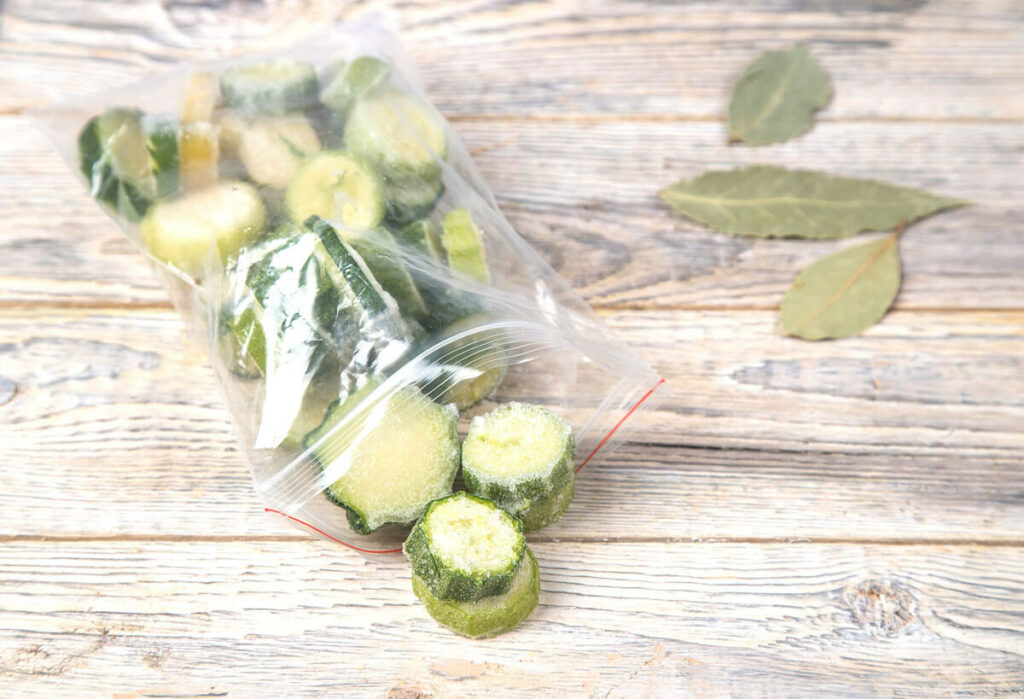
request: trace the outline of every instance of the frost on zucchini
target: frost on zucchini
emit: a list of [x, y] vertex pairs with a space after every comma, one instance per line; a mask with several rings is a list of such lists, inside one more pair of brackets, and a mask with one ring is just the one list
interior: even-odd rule
[[492, 499], [510, 511], [522, 517], [525, 512], [524, 525], [531, 531], [559, 519], [571, 500], [575, 445], [571, 429], [562, 419], [547, 409], [534, 405], [512, 402], [473, 419], [462, 447], [463, 475], [468, 491]]
[[486, 597], [474, 602], [462, 602], [436, 597], [426, 583], [417, 575], [412, 575], [412, 586], [414, 593], [434, 620], [456, 633], [471, 638], [488, 638], [511, 630], [528, 617], [538, 604], [540, 584], [539, 567], [532, 552], [527, 546], [524, 558], [508, 591], [503, 594]]
[[438, 599], [471, 602], [508, 592], [522, 560], [526, 546], [521, 522], [493, 502], [464, 492], [430, 503], [402, 546], [415, 574]]
[[306, 109], [316, 104], [318, 93], [318, 84], [313, 65], [303, 61], [283, 59], [275, 61], [246, 65], [228, 69], [221, 74], [220, 87], [225, 103], [230, 107], [244, 114], [264, 114], [277, 116]]
[[238, 155], [251, 178], [258, 183], [276, 189], [285, 189], [305, 157], [320, 151], [320, 141], [310, 122], [299, 114], [282, 117], [263, 117], [256, 119], [241, 130], [238, 142]]
[[352, 529], [358, 533], [368, 534], [385, 525], [410, 523], [419, 517], [431, 501], [449, 494], [458, 466], [457, 411], [451, 406], [441, 406], [429, 400], [413, 387], [407, 386], [375, 399], [374, 384], [357, 389], [355, 400], [340, 400], [329, 409], [324, 422], [305, 440], [330, 482], [323, 492], [329, 500], [345, 509]]
[[205, 260], [210, 259], [212, 251], [218, 253], [220, 261], [227, 259], [244, 246], [256, 240], [265, 230], [267, 223], [266, 209], [256, 190], [250, 184], [234, 181], [222, 181], [208, 187], [158, 202], [149, 208], [139, 227], [140, 235], [144, 246], [153, 256], [196, 278], [203, 277]]
[[443, 122], [433, 108], [401, 91], [384, 89], [376, 91], [357, 101], [349, 113], [345, 128], [344, 141], [349, 150], [364, 157], [387, 175], [401, 176], [403, 173], [423, 177], [436, 177], [440, 171], [440, 162], [447, 156], [447, 141]]

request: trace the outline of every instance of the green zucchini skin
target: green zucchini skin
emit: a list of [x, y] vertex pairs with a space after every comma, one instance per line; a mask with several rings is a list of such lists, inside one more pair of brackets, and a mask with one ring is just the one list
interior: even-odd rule
[[527, 618], [536, 607], [539, 600], [540, 581], [539, 566], [531, 550], [527, 546], [524, 557], [510, 590], [502, 595], [487, 597], [475, 602], [460, 602], [456, 600], [442, 599], [435, 596], [427, 583], [414, 573], [412, 577], [412, 590], [433, 619], [455, 633], [475, 639], [492, 637], [511, 630]]
[[179, 192], [179, 137], [180, 127], [178, 119], [169, 116], [155, 115], [142, 116], [141, 123], [146, 136], [146, 147], [149, 154], [150, 166], [155, 178], [155, 194], [157, 198], [167, 198]]
[[365, 263], [353, 249], [339, 237], [336, 230], [328, 223], [319, 217], [313, 216], [306, 220], [305, 226], [312, 230], [348, 285], [366, 313], [372, 317], [387, 314], [391, 309], [378, 283], [371, 277], [368, 269], [364, 267]]
[[412, 173], [385, 172], [383, 177], [386, 201], [386, 223], [393, 227], [401, 227], [429, 215], [444, 192], [444, 185], [440, 173], [423, 176]]
[[91, 196], [111, 207], [115, 213], [132, 222], [140, 221], [148, 210], [155, 196], [155, 188], [143, 177], [129, 177], [126, 173], [119, 171], [118, 164], [110, 148], [110, 140], [121, 125], [133, 131], [138, 130], [139, 152], [130, 154], [134, 158], [149, 162], [149, 155], [145, 151], [145, 141], [140, 122], [141, 114], [138, 110], [115, 108], [89, 120], [79, 133], [78, 140], [79, 168], [89, 184]]
[[[495, 502], [464, 492], [460, 492], [431, 503], [411, 531], [403, 546], [403, 551], [410, 562], [414, 573], [438, 599], [465, 602], [474, 602], [483, 598], [507, 593], [522, 561], [526, 545], [521, 521], [502, 509]], [[513, 553], [514, 559], [503, 569], [496, 571], [472, 571], [454, 567], [445, 562], [435, 549], [431, 533], [431, 517], [438, 509], [460, 499], [469, 500], [500, 513], [503, 524], [513, 527], [517, 535]]]
[[436, 177], [441, 169], [439, 162], [447, 157], [447, 140], [443, 120], [432, 107], [398, 89], [377, 89], [359, 99], [349, 111], [345, 126], [344, 142], [348, 150], [364, 157], [385, 174], [413, 174], [423, 177]]
[[467, 209], [461, 208], [448, 211], [444, 218], [441, 240], [447, 255], [449, 267], [454, 271], [485, 284], [490, 284], [490, 272], [486, 259], [482, 232]]
[[326, 84], [320, 94], [320, 101], [340, 115], [345, 117], [358, 100], [388, 82], [392, 71], [392, 64], [372, 56], [361, 56], [349, 62], [342, 62], [327, 69]]
[[[552, 412], [539, 406], [515, 402], [511, 402], [500, 406], [489, 413], [475, 417], [470, 425], [462, 453], [463, 479], [469, 492], [493, 500], [513, 514], [519, 515], [536, 504], [538, 508], [531, 517], [531, 527], [548, 518], [546, 511], [553, 512], [558, 509], [558, 499], [548, 505], [545, 501], [560, 492], [572, 481], [575, 456], [575, 441], [570, 427]], [[532, 474], [515, 477], [497, 476], [489, 472], [487, 459], [476, 456], [474, 449], [476, 440], [486, 438], [489, 421], [505, 419], [523, 411], [529, 411], [540, 419], [551, 420], [553, 424], [560, 426], [560, 434], [563, 444], [559, 453], [551, 462], [536, 464]], [[513, 444], [504, 447], [505, 451], [516, 450], [518, 458], [530, 458], [521, 445]]]
[[351, 239], [351, 245], [359, 253], [382, 288], [393, 297], [403, 315], [418, 322], [424, 320], [429, 314], [426, 303], [407, 268], [398, 254], [397, 245], [390, 233], [384, 229], [379, 229]]
[[529, 533], [543, 528], [559, 520], [568, 508], [574, 498], [575, 490], [575, 476], [570, 475], [569, 480], [550, 494], [537, 500], [531, 501], [529, 505], [519, 512], [518, 516], [522, 520], [525, 533]]
[[262, 114], [277, 116], [306, 109], [317, 104], [319, 88], [315, 71], [312, 65], [306, 62], [286, 59], [240, 66], [223, 71], [220, 78], [221, 92], [225, 105], [244, 114]]

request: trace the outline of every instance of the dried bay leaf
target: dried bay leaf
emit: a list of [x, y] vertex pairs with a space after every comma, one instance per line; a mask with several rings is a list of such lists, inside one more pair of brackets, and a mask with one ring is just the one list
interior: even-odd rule
[[787, 140], [803, 133], [812, 126], [814, 112], [824, 107], [832, 96], [828, 75], [802, 44], [797, 44], [787, 50], [765, 52], [747, 66], [733, 87], [728, 110], [729, 142], [742, 141], [752, 145], [761, 145]]
[[896, 297], [901, 282], [901, 272], [897, 241], [902, 228], [882, 240], [850, 248], [830, 255], [810, 265], [801, 272], [783, 298], [781, 312], [783, 330], [788, 334], [811, 340], [842, 338], [857, 334], [877, 322], [887, 311]]
[[938, 211], [964, 205], [965, 201], [935, 195], [919, 190], [897, 186], [878, 181], [838, 177], [812, 171], [792, 170], [770, 165], [756, 165], [727, 171], [710, 171], [690, 180], [682, 180], [660, 191], [661, 198], [678, 212], [700, 223], [729, 234], [758, 237], [792, 237], [818, 239], [841, 238], [863, 231], [890, 230], [901, 222], [910, 222]]

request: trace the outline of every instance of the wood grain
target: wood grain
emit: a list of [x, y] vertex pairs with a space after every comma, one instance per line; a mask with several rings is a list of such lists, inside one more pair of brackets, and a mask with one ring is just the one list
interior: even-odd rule
[[[1024, 126], [950, 124], [922, 129], [910, 124], [820, 124], [802, 139], [770, 148], [724, 148], [719, 142], [725, 128], [716, 124], [553, 124], [507, 121], [460, 121], [455, 127], [471, 149], [481, 149], [475, 160], [513, 225], [592, 305], [637, 308], [774, 308], [800, 269], [829, 252], [860, 241], [753, 241], [715, 233], [679, 217], [657, 198], [658, 188], [705, 170], [769, 161], [792, 167], [825, 168], [845, 175], [877, 178], [973, 200], [972, 206], [915, 223], [901, 240], [905, 279], [896, 309], [1017, 308], [1024, 306], [1024, 253], [1015, 224], [1024, 214], [1024, 184], [1017, 175], [1024, 142]], [[0, 303], [166, 304], [166, 294], [117, 227], [83, 192], [84, 188], [26, 119], [0, 116], [13, 136], [0, 142], [0, 213], [9, 224], [0, 235]], [[37, 178], [45, 178], [51, 186], [40, 189]]]
[[325, 692], [373, 696], [404, 690], [442, 697], [505, 694], [668, 697], [716, 694], [809, 693], [916, 694], [924, 676], [933, 692], [990, 693], [1019, 691], [1023, 670], [1024, 554], [1019, 548], [922, 546], [774, 545], [661, 543], [534, 544], [541, 569], [542, 601], [532, 617], [514, 632], [487, 642], [468, 641], [439, 630], [412, 597], [402, 556], [366, 558], [315, 542], [22, 542], [6, 545], [0, 586], [0, 679], [25, 692], [94, 692], [97, 686], [124, 694], [308, 694]]
[[[581, 476], [574, 514], [544, 536], [582, 538], [648, 535], [646, 523], [657, 520], [657, 536], [671, 538], [821, 538], [1021, 541], [1024, 537], [1024, 434], [1024, 379], [1017, 360], [1024, 352], [1024, 315], [1020, 312], [956, 315], [893, 313], [865, 336], [838, 343], [807, 343], [779, 336], [772, 312], [664, 312], [610, 312], [605, 319], [663, 373], [674, 390], [655, 411], [643, 411], [632, 420], [634, 443], [615, 455], [601, 455]], [[264, 522], [204, 352], [185, 338], [179, 320], [170, 310], [35, 310], [0, 312], [0, 385], [7, 386], [0, 424], [8, 487], [0, 493], [0, 530], [29, 535], [265, 535], [277, 531]], [[55, 519], [32, 514], [51, 506], [63, 514]]]
[[375, 9], [395, 24], [421, 69], [427, 89], [444, 113], [464, 115], [599, 115], [616, 120], [637, 115], [676, 119], [721, 119], [730, 86], [746, 63], [762, 51], [804, 40], [832, 77], [838, 90], [821, 119], [1023, 120], [1024, 107], [1016, 96], [1024, 86], [1020, 5], [1012, 0], [997, 2], [894, 0], [868, 3], [786, 0], [757, 6], [714, 3], [656, 3], [625, 0], [586, 4], [485, 1], [342, 4], [312, 1], [267, 4], [109, 0], [7, 1], [4, 11], [3, 75], [0, 79], [0, 109], [16, 109], [58, 96], [86, 95], [100, 87], [123, 84], [176, 61], [213, 59], [229, 53], [285, 47], [332, 20]]

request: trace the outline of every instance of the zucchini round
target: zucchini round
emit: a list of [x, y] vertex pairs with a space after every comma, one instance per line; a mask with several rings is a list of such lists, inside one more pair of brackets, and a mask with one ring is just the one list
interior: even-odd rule
[[286, 59], [274, 61], [247, 65], [228, 69], [221, 74], [220, 85], [225, 103], [230, 107], [246, 114], [282, 115], [291, 112], [301, 111], [317, 103], [318, 83], [313, 66], [308, 62]]
[[358, 158], [344, 151], [330, 150], [312, 155], [303, 161], [288, 185], [285, 197], [286, 205], [293, 220], [300, 223], [315, 215], [332, 222], [339, 222], [343, 227], [354, 230], [368, 230], [378, 225], [382, 219], [385, 211], [383, 185], [377, 173]]
[[320, 101], [339, 114], [346, 115], [359, 99], [386, 83], [391, 73], [392, 68], [390, 64], [373, 56], [361, 56], [353, 60], [336, 65], [328, 70], [330, 76], [320, 95]]
[[140, 235], [145, 248], [155, 257], [196, 278], [202, 276], [204, 260], [214, 245], [222, 260], [229, 257], [264, 233], [267, 221], [266, 210], [257, 192], [251, 185], [234, 181], [221, 181], [209, 187], [154, 204], [140, 223]]
[[411, 173], [422, 176], [435, 177], [440, 171], [439, 159], [443, 160], [447, 154], [447, 141], [443, 123], [439, 115], [429, 106], [398, 90], [378, 90], [357, 101], [349, 114], [345, 129], [345, 144], [350, 151], [360, 154], [386, 172]]
[[340, 400], [328, 411], [323, 423], [312, 436], [311, 451], [330, 478], [337, 476], [323, 491], [329, 500], [345, 509], [352, 529], [361, 534], [368, 534], [388, 523], [402, 524], [415, 521], [431, 501], [449, 494], [458, 466], [457, 411], [451, 406], [441, 406], [429, 400], [413, 387], [403, 387], [356, 414], [350, 401]]
[[440, 173], [423, 177], [415, 174], [397, 174], [391, 173], [384, 176], [387, 213], [386, 217], [389, 224], [395, 226], [403, 226], [430, 214], [443, 192], [444, 188]]
[[[443, 375], [440, 381], [432, 382], [433, 393], [439, 394], [435, 399], [442, 403], [453, 403], [461, 411], [468, 409], [494, 393], [503, 381], [507, 370], [507, 358], [499, 331], [481, 330], [449, 343], [436, 362], [443, 366]], [[486, 315], [474, 314], [452, 324], [441, 333], [440, 340], [454, 336], [486, 321]]]
[[539, 567], [532, 552], [527, 546], [524, 558], [507, 593], [486, 597], [473, 603], [439, 598], [433, 594], [427, 583], [416, 574], [412, 574], [412, 586], [414, 593], [434, 620], [458, 634], [472, 638], [487, 638], [509, 631], [525, 620], [537, 606], [540, 586]]
[[250, 176], [257, 183], [278, 189], [287, 187], [303, 159], [307, 156], [320, 151], [320, 142], [315, 131], [308, 121], [300, 115], [281, 117], [263, 117], [255, 120], [241, 131], [238, 147], [238, 154]]
[[534, 505], [539, 507], [534, 521], [542, 521], [549, 516], [542, 514], [544, 500], [555, 495], [573, 478], [575, 444], [570, 426], [551, 411], [536, 405], [513, 402], [499, 407], [489, 413], [475, 417], [470, 424], [467, 436], [462, 446], [463, 476], [468, 490], [472, 493], [495, 500], [501, 506], [518, 515]]
[[404, 543], [403, 549], [412, 566], [413, 571], [437, 599], [474, 602], [483, 598], [507, 593], [522, 561], [526, 545], [521, 522], [492, 501], [464, 492], [460, 492], [430, 503]]

